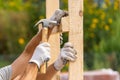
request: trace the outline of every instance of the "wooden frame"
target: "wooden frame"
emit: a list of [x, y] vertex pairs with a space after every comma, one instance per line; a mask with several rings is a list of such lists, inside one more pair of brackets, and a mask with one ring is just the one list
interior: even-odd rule
[[[69, 40], [74, 46], [77, 51], [77, 57], [78, 57], [76, 61], [77, 62], [72, 63], [72, 61], [69, 65], [69, 80], [83, 80], [83, 14], [82, 16], [83, 12], [83, 0], [68, 0], [68, 8], [69, 16], [64, 18], [62, 18], [61, 25], [61, 30], [58, 30], [60, 29], [56, 27], [53, 31], [48, 41], [51, 45], [51, 50], [52, 58], [50, 62], [49, 61], [49, 65], [53, 63], [56, 59], [58, 55], [60, 52], [60, 33], [67, 32], [69, 33]], [[56, 9], [59, 9], [59, 0], [46, 0], [46, 18], [50, 18], [50, 16], [54, 13]], [[60, 80], [60, 77], [59, 79], [58, 75], [60, 73], [56, 74], [54, 78], [51, 80]], [[56, 4], [53, 4], [54, 3]]]

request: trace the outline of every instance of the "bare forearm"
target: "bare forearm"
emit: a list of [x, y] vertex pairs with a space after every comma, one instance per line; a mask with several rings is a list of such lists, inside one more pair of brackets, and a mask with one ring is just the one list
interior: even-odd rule
[[[34, 51], [34, 50], [39, 43], [40, 43], [42, 36], [42, 32], [38, 32], [29, 42], [25, 48], [25, 49], [21, 54], [12, 64], [12, 78], [13, 80], [16, 76], [21, 75], [21, 74], [25, 69], [28, 63], [28, 62], [32, 56]], [[49, 30], [49, 33], [48, 38], [50, 34], [52, 30]], [[22, 67], [22, 68], [21, 69], [21, 67]]]
[[51, 80], [58, 71], [56, 69], [55, 71], [54, 64], [53, 64], [51, 65], [47, 68], [47, 70], [46, 74], [42, 74], [38, 73], [37, 78], [37, 80]]
[[[34, 50], [41, 40], [41, 32], [40, 32], [36, 34], [29, 42], [25, 48], [25, 49], [21, 54], [12, 64], [12, 71], [13, 69], [12, 74], [12, 78], [14, 78], [19, 75], [21, 74], [21, 71], [22, 73], [25, 69], [27, 65], [29, 60], [33, 54], [33, 52]], [[21, 67], [22, 67], [22, 68], [21, 69]]]
[[24, 51], [29, 54], [32, 53], [33, 53], [34, 50], [39, 43], [40, 43], [42, 36], [41, 32], [38, 32], [29, 42], [26, 46]]
[[34, 63], [29, 63], [26, 69], [23, 74], [23, 76], [19, 79], [22, 80], [36, 80], [36, 78], [38, 70], [37, 65]]

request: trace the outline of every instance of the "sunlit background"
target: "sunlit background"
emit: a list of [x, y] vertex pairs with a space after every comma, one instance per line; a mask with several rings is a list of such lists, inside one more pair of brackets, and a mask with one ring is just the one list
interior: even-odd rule
[[[84, 70], [94, 70], [104, 68], [110, 68], [114, 70], [116, 70], [120, 72], [120, 26], [120, 4], [119, 0], [84, 0]], [[25, 46], [28, 42], [37, 32], [37, 28], [33, 28], [34, 24], [40, 19], [46, 18], [45, 17], [45, 0], [0, 0], [0, 67], [7, 65], [11, 63], [18, 57], [23, 50]], [[60, 0], [61, 9], [68, 10], [67, 7], [68, 1], [66, 0]], [[64, 36], [64, 39], [66, 39], [66, 36]], [[63, 69], [66, 70], [67, 67]]]

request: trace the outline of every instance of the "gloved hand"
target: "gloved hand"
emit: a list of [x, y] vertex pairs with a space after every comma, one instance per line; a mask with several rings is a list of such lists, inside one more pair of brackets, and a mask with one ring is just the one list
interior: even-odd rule
[[36, 48], [34, 52], [32, 57], [29, 62], [33, 62], [33, 63], [37, 64], [37, 65], [39, 69], [41, 65], [46, 61], [47, 61], [51, 58], [50, 55], [50, 44], [46, 42], [39, 44]]
[[60, 55], [59, 55], [57, 60], [55, 61], [54, 66], [56, 70], [60, 70], [64, 67], [67, 62], [68, 61], [72, 61], [73, 62], [77, 59], [76, 55], [76, 51], [75, 50], [70, 42], [68, 42], [68, 44], [67, 42], [61, 50]]

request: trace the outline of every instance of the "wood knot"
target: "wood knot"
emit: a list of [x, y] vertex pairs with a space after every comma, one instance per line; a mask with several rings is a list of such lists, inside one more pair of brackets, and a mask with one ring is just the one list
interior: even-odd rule
[[83, 16], [83, 11], [81, 9], [79, 12], [79, 16], [83, 17], [81, 16]]

